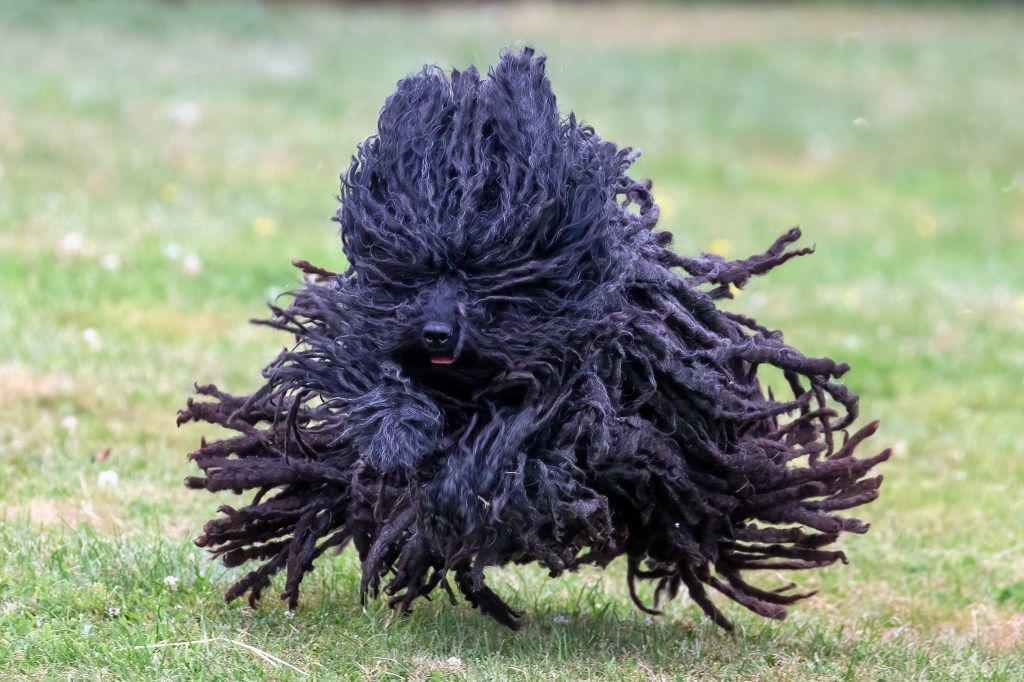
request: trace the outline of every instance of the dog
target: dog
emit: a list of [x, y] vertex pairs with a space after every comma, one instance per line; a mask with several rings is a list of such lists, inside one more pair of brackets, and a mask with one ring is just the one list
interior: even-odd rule
[[[299, 261], [307, 282], [266, 324], [294, 335], [296, 341], [263, 370], [266, 383], [252, 395], [236, 397], [211, 386], [199, 387], [177, 421], [212, 423], [237, 432], [233, 438], [206, 443], [190, 455], [203, 473], [185, 480], [194, 489], [256, 493], [244, 507], [225, 506], [197, 540], [230, 567], [258, 563], [225, 593], [228, 600], [247, 594], [253, 607], [279, 571], [287, 573], [281, 599], [296, 608], [301, 580], [323, 553], [354, 544], [362, 564], [361, 597], [384, 595], [400, 613], [439, 586], [455, 601], [455, 587], [479, 611], [514, 629], [523, 617], [483, 581], [486, 567], [539, 562], [552, 576], [625, 556], [629, 593], [647, 614], [683, 589], [716, 624], [732, 627], [709, 594], [709, 587], [761, 616], [780, 619], [805, 593], [754, 586], [749, 572], [815, 568], [847, 559], [831, 546], [843, 532], [864, 533], [868, 525], [836, 513], [876, 499], [882, 477], [864, 478], [890, 451], [859, 459], [853, 450], [877, 429], [876, 422], [849, 433], [858, 413], [858, 397], [837, 381], [849, 368], [830, 359], [807, 357], [750, 317], [720, 309], [714, 302], [807, 249], [790, 249], [801, 233], [794, 227], [762, 254], [734, 262], [713, 254], [685, 256], [670, 250], [671, 234], [656, 230], [658, 211], [650, 183], [626, 175], [637, 154], [601, 138], [592, 128], [559, 113], [541, 55], [523, 49], [506, 51], [485, 79], [473, 68], [448, 74], [433, 66], [401, 81], [381, 110], [377, 133], [362, 143], [342, 181], [337, 219], [349, 268], [339, 275]], [[765, 366], [781, 369], [790, 398], [776, 398], [757, 378]], [[656, 580], [654, 604], [643, 603], [636, 590], [637, 579]]]

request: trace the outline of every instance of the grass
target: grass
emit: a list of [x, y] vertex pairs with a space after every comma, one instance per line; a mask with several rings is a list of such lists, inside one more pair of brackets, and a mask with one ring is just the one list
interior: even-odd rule
[[[789, 680], [1024, 679], [1024, 380], [1024, 89], [1023, 14], [1010, 8], [721, 7], [532, 5], [380, 10], [292, 4], [91, 2], [57, 4], [0, 0], [0, 440], [0, 676], [4, 679], [299, 679], [302, 675], [236, 643], [262, 650], [319, 679]], [[297, 283], [292, 257], [339, 269], [342, 257], [331, 216], [339, 173], [397, 79], [427, 61], [448, 65], [487, 64], [504, 45], [525, 39], [546, 52], [559, 99], [611, 139], [646, 150], [635, 171], [652, 179], [679, 249], [751, 254], [796, 222], [819, 251], [753, 284], [732, 305], [779, 329], [801, 350], [849, 360], [865, 418], [884, 421], [874, 446], [895, 446], [881, 500], [864, 511], [874, 529], [843, 544], [853, 563], [799, 577], [819, 594], [782, 623], [769, 623], [726, 606], [740, 627], [731, 635], [714, 630], [685, 599], [651, 622], [628, 605], [621, 565], [550, 581], [534, 567], [494, 571], [502, 593], [532, 614], [523, 633], [509, 633], [463, 606], [423, 603], [410, 618], [393, 621], [380, 604], [358, 605], [358, 570], [351, 554], [322, 561], [294, 615], [270, 597], [257, 613], [220, 600], [234, 574], [212, 563], [190, 541], [224, 498], [187, 492], [181, 484], [202, 429], [173, 427], [193, 381], [214, 382], [240, 393], [257, 387], [258, 371], [287, 339], [245, 322], [265, 315], [264, 303]]]

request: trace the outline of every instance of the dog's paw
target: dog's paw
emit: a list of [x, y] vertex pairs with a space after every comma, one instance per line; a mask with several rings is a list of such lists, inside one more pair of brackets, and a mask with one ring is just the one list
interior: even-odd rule
[[411, 469], [426, 455], [436, 448], [436, 438], [429, 433], [429, 423], [425, 424], [422, 420], [413, 419], [403, 410], [397, 414], [383, 415], [378, 421], [378, 428], [373, 434], [369, 434], [359, 445], [364, 460], [380, 473], [387, 473], [399, 469]]
[[433, 402], [421, 395], [407, 391], [403, 385], [383, 385], [372, 391], [360, 405], [358, 411], [354, 413], [351, 427], [355, 432], [355, 443], [365, 462], [382, 474], [401, 469], [411, 469], [424, 457], [436, 450], [442, 434], [443, 418], [439, 409]]

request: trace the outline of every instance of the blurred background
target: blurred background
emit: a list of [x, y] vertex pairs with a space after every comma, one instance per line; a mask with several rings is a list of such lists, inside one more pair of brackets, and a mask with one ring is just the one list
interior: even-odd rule
[[[861, 394], [863, 418], [883, 420], [874, 448], [894, 447], [880, 501], [863, 511], [873, 531], [844, 543], [854, 563], [805, 578], [824, 593], [797, 612], [812, 632], [831, 632], [839, 668], [852, 663], [840, 624], [850, 624], [926, 654], [901, 665], [1010, 675], [1024, 641], [1024, 212], [1024, 14], [1013, 4], [935, 4], [421, 3], [189, 2], [0, 0], [0, 398], [0, 546], [7, 554], [0, 595], [8, 605], [38, 599], [36, 611], [5, 610], [12, 664], [26, 676], [65, 661], [46, 645], [29, 615], [51, 613], [60, 640], [79, 642], [83, 615], [47, 612], [101, 580], [86, 567], [86, 544], [114, 565], [145, 566], [154, 545], [166, 549], [165, 562], [197, 574], [195, 609], [212, 608], [231, 577], [209, 566], [189, 541], [222, 500], [185, 491], [180, 479], [195, 472], [184, 457], [210, 429], [174, 427], [175, 415], [198, 380], [241, 394], [260, 385], [259, 369], [290, 339], [246, 321], [267, 316], [266, 303], [300, 283], [289, 261], [302, 258], [334, 271], [345, 267], [333, 215], [340, 176], [358, 143], [374, 132], [377, 111], [398, 80], [425, 64], [486, 69], [505, 46], [531, 44], [544, 54], [563, 113], [574, 112], [604, 137], [644, 151], [632, 174], [650, 178], [678, 250], [743, 257], [762, 250], [784, 229], [798, 224], [818, 251], [750, 284], [729, 306], [778, 329], [800, 350], [850, 362], [847, 384]], [[563, 593], [526, 568], [514, 575], [552, 612], [569, 609]], [[636, 624], [619, 585], [601, 585], [623, 622]], [[78, 555], [63, 574], [41, 558]], [[359, 614], [353, 590], [339, 586], [343, 607]], [[674, 618], [699, 620], [685, 603]], [[340, 560], [340, 575], [355, 575], [353, 562]], [[110, 596], [87, 608], [103, 615]]]

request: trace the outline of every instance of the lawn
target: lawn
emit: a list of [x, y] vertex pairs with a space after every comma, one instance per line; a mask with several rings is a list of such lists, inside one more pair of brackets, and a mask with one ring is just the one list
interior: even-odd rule
[[[557, 680], [1021, 680], [1024, 675], [1024, 43], [1024, 12], [1007, 7], [699, 6], [463, 5], [433, 11], [306, 4], [0, 1], [0, 376], [0, 678], [12, 680], [490, 679]], [[267, 316], [266, 303], [298, 284], [293, 257], [336, 270], [345, 265], [332, 216], [339, 176], [397, 80], [426, 62], [459, 67], [492, 63], [501, 47], [525, 41], [545, 52], [561, 106], [594, 125], [603, 136], [645, 151], [634, 173], [650, 178], [679, 251], [744, 256], [764, 248], [783, 230], [798, 223], [818, 250], [753, 283], [728, 305], [786, 333], [787, 341], [811, 354], [838, 357], [854, 366], [845, 382], [861, 395], [864, 420], [882, 419], [873, 448], [893, 447], [880, 500], [862, 511], [873, 530], [842, 541], [852, 563], [797, 577], [819, 595], [796, 606], [786, 622], [766, 621], [722, 603], [738, 630], [722, 633], [683, 598], [653, 621], [630, 607], [622, 565], [553, 580], [535, 566], [492, 571], [490, 583], [530, 615], [521, 633], [507, 631], [463, 605], [423, 601], [411, 617], [394, 619], [379, 603], [359, 605], [357, 561], [350, 552], [321, 560], [293, 614], [270, 594], [258, 612], [221, 599], [236, 573], [211, 562], [191, 541], [219, 505], [233, 499], [186, 491], [181, 479], [196, 472], [185, 457], [211, 429], [174, 424], [196, 380], [243, 394], [260, 385], [259, 369], [290, 339], [246, 321]]]

